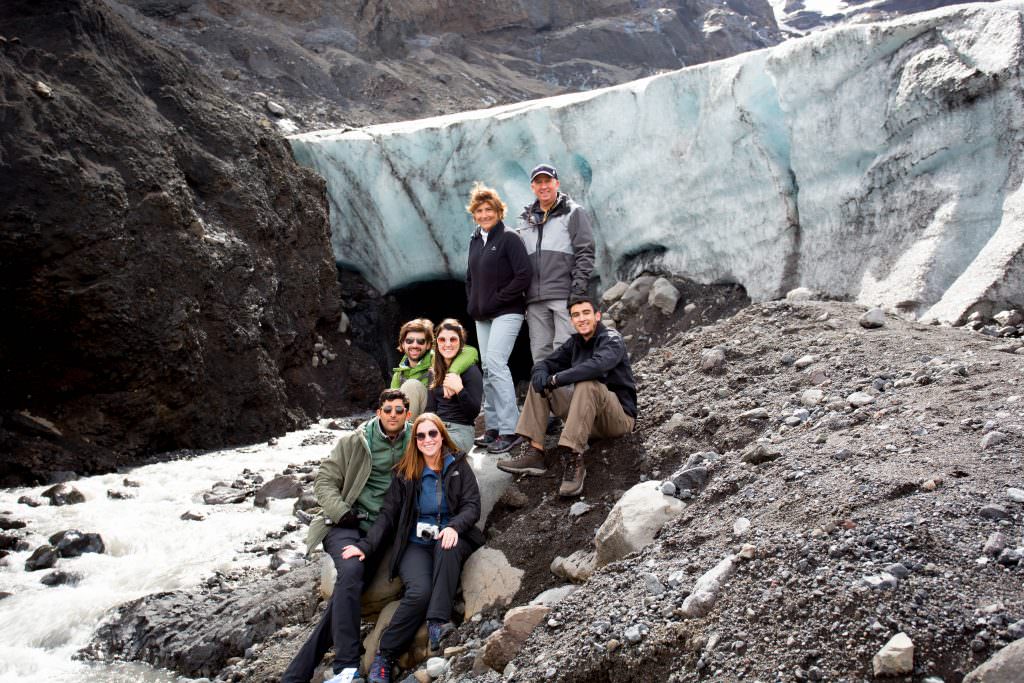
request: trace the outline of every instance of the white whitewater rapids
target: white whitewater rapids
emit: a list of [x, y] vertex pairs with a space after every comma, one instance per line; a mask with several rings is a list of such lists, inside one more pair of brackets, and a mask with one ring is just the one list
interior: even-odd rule
[[[320, 430], [316, 427], [283, 436], [276, 445], [260, 445], [213, 452], [186, 460], [150, 465], [124, 472], [81, 479], [70, 483], [85, 495], [86, 501], [78, 505], [30, 507], [16, 502], [23, 494], [37, 498], [46, 487], [0, 490], [0, 515], [28, 523], [30, 550], [10, 554], [0, 569], [0, 590], [14, 594], [0, 601], [0, 683], [47, 681], [123, 683], [190, 680], [143, 665], [94, 663], [73, 660], [74, 654], [87, 643], [109, 608], [145, 595], [197, 585], [216, 571], [227, 571], [246, 566], [269, 567], [269, 556], [244, 553], [245, 542], [263, 540], [268, 532], [280, 530], [292, 518], [293, 499], [271, 501], [268, 509], [255, 508], [251, 498], [237, 505], [203, 505], [202, 494], [218, 482], [233, 482], [246, 467], [268, 481], [290, 464], [322, 459], [329, 452], [330, 444], [301, 446], [303, 440]], [[53, 533], [67, 529], [100, 533], [107, 552], [57, 560], [57, 569], [82, 575], [78, 585], [47, 587], [39, 579], [54, 570], [24, 571], [25, 559]], [[107, 489], [122, 489], [135, 495], [135, 499], [115, 500], [107, 498]], [[191, 509], [207, 514], [205, 521], [180, 521], [179, 516]], [[301, 546], [305, 527], [286, 538]], [[138, 488], [124, 488], [125, 477], [141, 484]]]

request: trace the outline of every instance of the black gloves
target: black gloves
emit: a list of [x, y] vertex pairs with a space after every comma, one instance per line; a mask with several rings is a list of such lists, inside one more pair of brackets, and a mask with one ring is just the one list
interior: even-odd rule
[[535, 368], [531, 378], [531, 385], [534, 391], [539, 394], [543, 394], [546, 386], [549, 381], [549, 376], [547, 370], [541, 367], [542, 368]]

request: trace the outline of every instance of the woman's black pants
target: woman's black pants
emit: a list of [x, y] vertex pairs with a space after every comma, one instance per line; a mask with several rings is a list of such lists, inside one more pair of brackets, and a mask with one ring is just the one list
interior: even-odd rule
[[399, 573], [405, 588], [400, 604], [387, 628], [382, 635], [379, 648], [383, 654], [396, 658], [407, 648], [425, 619], [449, 622], [463, 564], [473, 550], [461, 538], [456, 546], [447, 550], [442, 549], [440, 541], [435, 542], [432, 547], [409, 542], [399, 563]]

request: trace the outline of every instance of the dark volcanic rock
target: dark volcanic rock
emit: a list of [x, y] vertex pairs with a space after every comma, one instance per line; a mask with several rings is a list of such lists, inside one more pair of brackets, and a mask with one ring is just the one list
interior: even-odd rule
[[[464, 0], [453, 4], [430, 0], [408, 0], [398, 3], [375, 0], [340, 0], [330, 3], [245, 3], [177, 2], [166, 0], [128, 0], [117, 5], [123, 16], [178, 49], [186, 49], [193, 60], [257, 114], [268, 117], [268, 101], [283, 105], [287, 117], [302, 129], [332, 128], [423, 117], [610, 85], [775, 44], [782, 40], [770, 5], [764, 0], [691, 0], [653, 4], [605, 0], [582, 2]], [[255, 90], [273, 97], [254, 96]]]
[[44, 545], [37, 548], [25, 562], [25, 571], [36, 571], [50, 568], [54, 566], [58, 558], [55, 548], [49, 545]]
[[261, 507], [267, 507], [269, 499], [297, 498], [302, 495], [303, 489], [302, 484], [296, 477], [288, 475], [281, 475], [264, 484], [255, 494], [254, 505]]
[[41, 495], [49, 500], [51, 505], [58, 506], [77, 504], [85, 502], [85, 495], [73, 487], [62, 483], [49, 488], [42, 492]]
[[66, 558], [77, 557], [84, 553], [105, 553], [105, 545], [99, 533], [83, 533], [77, 530], [71, 529], [56, 533], [48, 539], [49, 544], [54, 546], [59, 556]]
[[216, 585], [200, 591], [162, 593], [145, 597], [121, 606], [110, 620], [98, 630], [92, 642], [82, 653], [86, 658], [141, 660], [193, 677], [216, 675], [231, 657], [241, 657], [246, 650], [290, 622], [309, 620], [315, 614], [318, 592], [310, 589], [318, 581], [319, 567], [314, 563], [282, 575], [250, 579], [226, 589]]
[[40, 583], [49, 586], [53, 586], [77, 583], [81, 577], [79, 574], [66, 572], [58, 570], [45, 575], [40, 579]]
[[99, 1], [11, 0], [4, 3], [3, 33], [12, 39], [0, 46], [0, 80], [3, 84], [0, 150], [0, 297], [5, 303], [5, 325], [0, 337], [0, 451], [6, 454], [0, 486], [38, 481], [56, 469], [89, 473], [108, 470], [151, 452], [181, 448], [202, 448], [266, 439], [341, 401], [350, 366], [363, 358], [355, 351], [323, 369], [311, 365], [317, 333], [336, 336], [340, 310], [322, 179], [295, 164], [284, 140], [234, 103], [184, 59], [157, 46]]

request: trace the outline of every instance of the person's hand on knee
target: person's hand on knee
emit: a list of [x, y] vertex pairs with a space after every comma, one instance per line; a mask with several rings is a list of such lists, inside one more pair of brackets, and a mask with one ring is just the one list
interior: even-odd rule
[[359, 561], [365, 561], [365, 553], [355, 545], [347, 545], [342, 550], [342, 559], [350, 559], [354, 557], [358, 558]]
[[454, 547], [458, 542], [459, 536], [457, 531], [450, 527], [446, 527], [440, 531], [439, 538], [442, 549], [448, 550]]

